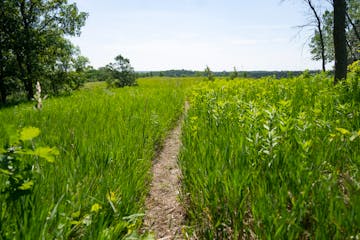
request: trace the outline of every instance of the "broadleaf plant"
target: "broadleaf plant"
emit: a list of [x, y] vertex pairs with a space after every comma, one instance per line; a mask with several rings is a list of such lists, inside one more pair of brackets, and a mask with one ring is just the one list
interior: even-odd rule
[[1, 193], [7, 194], [7, 199], [15, 201], [22, 196], [30, 194], [36, 182], [35, 169], [35, 164], [39, 158], [43, 159], [51, 163], [55, 161], [55, 156], [59, 154], [57, 148], [43, 147], [34, 148], [34, 144], [25, 144], [28, 142], [32, 142], [34, 138], [38, 137], [40, 133], [40, 129], [33, 127], [25, 127], [15, 134], [13, 128], [9, 127], [7, 128], [9, 139], [8, 144], [0, 150], [0, 174], [6, 177], [6, 188], [1, 190]]

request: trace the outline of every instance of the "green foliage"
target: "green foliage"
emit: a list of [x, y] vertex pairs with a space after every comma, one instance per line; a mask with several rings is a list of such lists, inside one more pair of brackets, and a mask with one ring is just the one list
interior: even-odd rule
[[89, 82], [105, 82], [112, 78], [111, 73], [106, 67], [101, 67], [97, 69], [90, 68], [85, 71], [84, 74], [86, 80], [84, 81]]
[[237, 67], [234, 67], [234, 71], [230, 74], [230, 77], [229, 75], [230, 80], [233, 80], [239, 76], [239, 74], [236, 68]]
[[350, 239], [359, 237], [360, 227], [360, 216], [354, 213], [360, 212], [360, 102], [353, 97], [352, 89], [345, 90], [342, 86], [333, 86], [331, 79], [324, 74], [313, 76], [306, 74], [297, 78], [277, 80], [273, 78], [266, 78], [259, 80], [244, 79], [232, 81], [203, 82], [193, 90], [190, 108], [183, 129], [180, 163], [183, 174], [183, 199], [188, 205], [187, 209], [188, 223], [201, 239]]
[[109, 86], [115, 87], [119, 87], [132, 86], [136, 85], [136, 75], [133, 68], [131, 67], [129, 59], [124, 58], [120, 55], [119, 55], [115, 58], [116, 62], [114, 63], [110, 63], [110, 64], [106, 66], [107, 71], [109, 72], [111, 77], [107, 79]]
[[360, 60], [354, 62], [348, 66], [349, 73], [354, 75], [354, 77], [360, 77]]
[[212, 72], [208, 66], [207, 65], [204, 71], [205, 77], [208, 79], [206, 80], [213, 81], [215, 80], [215, 78]]
[[353, 101], [358, 102], [360, 102], [360, 60], [353, 62], [352, 64], [348, 66], [348, 77], [346, 81], [340, 86], [339, 85], [339, 90], [342, 91], [342, 100], [345, 102]]
[[[327, 11], [326, 10], [322, 16], [322, 29], [325, 52], [325, 62], [328, 63], [332, 61], [334, 61], [334, 56], [333, 35], [333, 12]], [[318, 30], [314, 30], [314, 34], [309, 43], [310, 51], [313, 60], [322, 60], [321, 49], [320, 35], [318, 31]]]
[[69, 88], [78, 87], [79, 79], [73, 76], [69, 76], [69, 72], [78, 72], [77, 63], [73, 62], [73, 56], [78, 55], [78, 51], [65, 36], [76, 36], [80, 34], [80, 29], [85, 23], [87, 14], [78, 10], [75, 3], [70, 3], [66, 0], [53, 0], [39, 1], [17, 0], [2, 0], [0, 3], [0, 72], [0, 91], [2, 103], [6, 103], [8, 95], [13, 97], [20, 92], [25, 93], [28, 100], [33, 99], [35, 83], [39, 80], [42, 84], [44, 92], [57, 94]]
[[15, 201], [19, 199], [22, 196], [30, 194], [33, 188], [36, 178], [35, 174], [40, 172], [40, 168], [37, 159], [40, 158], [45, 160], [48, 162], [54, 162], [54, 157], [59, 154], [55, 148], [43, 147], [34, 148], [33, 144], [29, 146], [28, 142], [32, 142], [33, 139], [39, 136], [40, 132], [39, 128], [27, 127], [20, 130], [19, 134], [15, 134], [11, 128], [8, 128], [9, 134], [8, 132], [9, 140], [5, 149], [0, 149], [0, 172], [6, 179], [5, 189], [1, 192], [6, 195], [8, 200]]
[[[359, 50], [360, 44], [359, 26], [360, 26], [359, 18], [360, 14], [359, 8], [360, 4], [357, 0], [347, 0], [347, 7], [346, 30], [347, 45], [348, 59], [348, 63], [352, 63], [360, 58], [360, 54]], [[333, 24], [334, 20], [333, 15], [333, 11], [325, 11], [322, 16], [321, 20], [323, 25], [322, 29], [325, 47], [325, 59], [327, 63], [334, 61], [335, 54], [334, 54], [333, 31]], [[321, 60], [321, 51], [320, 36], [318, 31], [315, 31], [313, 37], [311, 38], [309, 46], [314, 60]]]
[[[276, 78], [286, 78], [290, 73], [293, 77], [301, 75], [304, 72], [300, 71], [245, 71], [241, 72], [237, 71], [230, 71], [212, 72], [215, 78], [217, 77], [221, 78], [222, 77], [228, 77], [228, 78], [232, 75], [244, 78], [260, 78], [270, 76], [276, 76]], [[179, 70], [178, 70], [165, 70], [167, 71], [136, 72], [137, 77], [151, 77], [156, 76], [171, 77], [197, 77], [206, 76], [204, 71]], [[99, 68], [98, 70], [92, 69], [88, 70], [88, 81], [104, 81], [109, 77], [103, 77], [107, 74], [104, 74], [103, 68]], [[318, 73], [319, 71], [311, 70], [311, 74]], [[98, 78], [95, 76], [99, 76]]]
[[72, 70], [67, 73], [68, 80], [67, 84], [72, 90], [76, 90], [80, 88], [84, 84], [87, 79], [86, 78], [86, 71], [88, 71], [90, 67], [88, 67], [89, 61], [89, 59], [83, 56], [79, 55], [79, 51], [78, 54], [71, 59]]

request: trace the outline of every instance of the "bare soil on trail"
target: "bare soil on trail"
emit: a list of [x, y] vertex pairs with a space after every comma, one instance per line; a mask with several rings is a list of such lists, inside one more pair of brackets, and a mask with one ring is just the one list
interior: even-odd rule
[[[185, 239], [182, 230], [184, 226], [185, 212], [179, 200], [179, 196], [181, 188], [181, 171], [178, 165], [178, 156], [181, 145], [181, 141], [180, 140], [183, 117], [181, 117], [176, 126], [169, 134], [164, 143], [163, 148], [154, 161], [152, 169], [153, 176], [152, 179], [150, 192], [146, 202], [146, 206], [145, 217], [142, 231], [154, 234], [155, 238], [164, 240], [171, 239]], [[189, 105], [185, 104], [185, 113]]]

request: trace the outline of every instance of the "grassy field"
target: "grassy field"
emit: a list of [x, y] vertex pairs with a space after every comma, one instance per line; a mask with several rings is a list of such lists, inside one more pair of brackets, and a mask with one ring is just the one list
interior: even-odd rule
[[202, 83], [192, 91], [191, 106], [183, 131], [183, 146], [180, 162], [183, 171], [184, 201], [188, 203], [189, 222], [197, 236], [203, 239], [354, 239], [360, 238], [360, 113], [358, 83], [349, 88], [341, 86], [334, 87], [331, 79], [322, 74], [311, 78], [305, 74], [299, 78], [278, 80], [270, 78], [259, 80], [242, 79], [235, 81], [219, 81]]
[[[306, 74], [296, 78], [282, 79], [264, 78], [260, 80], [247, 79], [204, 81], [199, 78], [148, 78], [139, 80], [139, 86], [120, 89], [107, 89], [103, 83], [91, 83], [70, 96], [45, 100], [43, 110], [34, 110], [33, 104], [26, 104], [0, 110], [0, 142], [2, 158], [0, 165], [0, 239], [134, 239], [141, 238], [136, 233], [142, 223], [145, 199], [149, 190], [151, 161], [162, 143], [166, 134], [182, 113], [185, 99], [189, 99], [191, 105], [183, 126], [182, 140], [183, 144], [179, 160], [183, 173], [183, 186], [182, 199], [186, 207], [189, 229], [200, 239], [360, 239], [360, 105], [359, 82], [353, 81], [351, 85], [341, 84], [334, 87], [330, 78], [325, 75], [310, 76]], [[21, 150], [9, 147], [13, 138], [9, 126], [19, 130], [18, 145], [39, 154], [31, 157], [20, 155]], [[59, 153], [53, 161], [49, 153], [55, 147]], [[21, 159], [15, 167], [13, 155]], [[12, 167], [5, 166], [4, 155], [9, 156], [6, 161]], [[9, 187], [17, 184], [17, 188], [9, 191]], [[19, 196], [15, 194], [23, 191], [27, 194]]]
[[[45, 100], [42, 111], [35, 110], [32, 104], [26, 104], [6, 109], [0, 110], [0, 146], [5, 146], [10, 138], [5, 129], [11, 125], [18, 130], [29, 126], [38, 128], [41, 132], [39, 136], [23, 143], [33, 149], [46, 146], [58, 148], [59, 154], [52, 164], [37, 157], [30, 165], [31, 171], [26, 171], [26, 161], [30, 162], [30, 158], [22, 158], [16, 180], [26, 177], [25, 182], [33, 182], [29, 195], [19, 197], [4, 193], [0, 194], [0, 239], [116, 239], [133, 236], [141, 223], [144, 206], [144, 201], [149, 189], [151, 161], [169, 129], [171, 129], [182, 112], [185, 99], [186, 88], [193, 83], [194, 79], [175, 79], [154, 78], [138, 80], [140, 86], [120, 89], [107, 89], [100, 83], [88, 84], [80, 91], [68, 97], [49, 99]], [[0, 190], [4, 190], [9, 184], [7, 175], [3, 170], [0, 174]], [[1, 163], [1, 168], [12, 168]]]

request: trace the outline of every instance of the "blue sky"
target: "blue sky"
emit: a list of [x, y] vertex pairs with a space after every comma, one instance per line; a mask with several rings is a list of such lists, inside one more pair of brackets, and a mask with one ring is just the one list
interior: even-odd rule
[[239, 71], [252, 70], [293, 70], [320, 69], [322, 63], [312, 61], [307, 44], [311, 31], [304, 31], [300, 34], [296, 26], [304, 24], [307, 20], [306, 14], [307, 10], [306, 6], [299, 0], [281, 2], [281, 0], [101, 0], [74, 0], [81, 11], [89, 12], [89, 16], [80, 37], [72, 39], [73, 43], [80, 47], [82, 54], [90, 59], [91, 65], [95, 67], [101, 67], [113, 61], [114, 57], [120, 54], [129, 59], [136, 71], [179, 69], [202, 70], [208, 65], [212, 71], [232, 70], [235, 66]]

